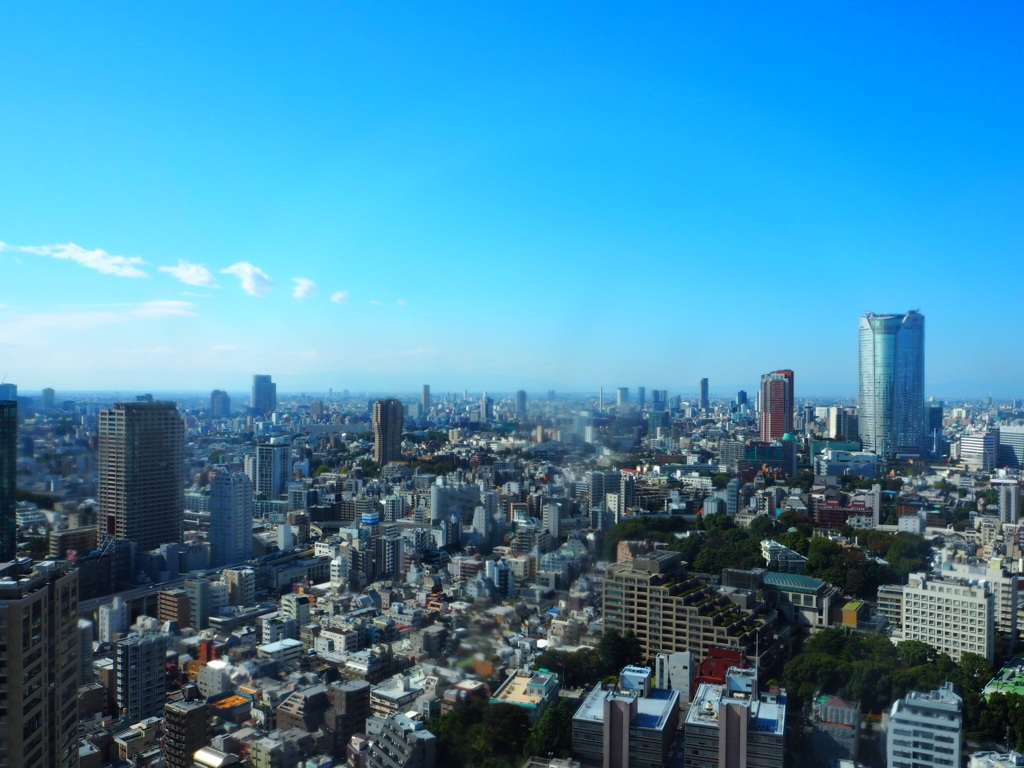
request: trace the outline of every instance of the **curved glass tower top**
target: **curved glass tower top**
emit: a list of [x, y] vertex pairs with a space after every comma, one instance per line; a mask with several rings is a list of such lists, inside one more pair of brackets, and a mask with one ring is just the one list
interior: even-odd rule
[[859, 428], [864, 448], [884, 456], [892, 456], [899, 453], [918, 454], [926, 449], [926, 431], [924, 401], [924, 316], [916, 311], [897, 315], [879, 315], [868, 313], [860, 319]]

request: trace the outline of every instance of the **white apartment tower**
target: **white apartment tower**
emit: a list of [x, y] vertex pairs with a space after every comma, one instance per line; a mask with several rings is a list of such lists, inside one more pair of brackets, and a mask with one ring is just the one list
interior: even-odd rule
[[954, 693], [952, 683], [947, 683], [940, 689], [929, 692], [911, 692], [905, 697], [896, 701], [890, 711], [887, 738], [887, 765], [891, 768], [956, 768], [961, 765], [962, 714], [962, 699]]
[[904, 640], [918, 640], [932, 646], [938, 653], [946, 653], [957, 663], [966, 652], [982, 655], [992, 664], [994, 656], [994, 646], [996, 630], [996, 601], [991, 584], [987, 581], [921, 573], [911, 574], [903, 593], [902, 622]]
[[210, 485], [210, 528], [211, 566], [216, 567], [238, 564], [252, 557], [252, 536], [254, 509], [253, 484], [245, 474], [238, 472], [218, 472]]

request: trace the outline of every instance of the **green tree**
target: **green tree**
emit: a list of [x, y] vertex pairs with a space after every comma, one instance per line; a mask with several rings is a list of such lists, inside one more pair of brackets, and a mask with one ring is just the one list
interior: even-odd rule
[[526, 743], [523, 753], [527, 756], [535, 755], [542, 757], [552, 753], [557, 757], [568, 757], [571, 753], [571, 742], [572, 720], [576, 707], [572, 700], [563, 698], [550, 705], [535, 725]]

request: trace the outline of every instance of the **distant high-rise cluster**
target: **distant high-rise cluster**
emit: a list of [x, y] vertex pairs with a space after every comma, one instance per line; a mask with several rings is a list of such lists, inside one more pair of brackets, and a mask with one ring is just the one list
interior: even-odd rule
[[253, 375], [253, 381], [251, 399], [251, 409], [254, 415], [265, 415], [274, 412], [277, 408], [277, 385], [273, 383], [271, 375]]
[[924, 388], [924, 316], [915, 310], [905, 314], [883, 315], [868, 313], [860, 319], [859, 431], [864, 448], [887, 458], [902, 453], [917, 455], [927, 448]]
[[373, 402], [372, 419], [374, 438], [374, 461], [382, 466], [401, 458], [401, 444], [404, 415], [404, 409], [401, 402], [393, 398], [387, 398]]
[[101, 411], [99, 422], [99, 535], [104, 538], [126, 539], [134, 541], [139, 551], [148, 551], [166, 543], [180, 542], [182, 535], [183, 493], [184, 424], [174, 402], [127, 402]]

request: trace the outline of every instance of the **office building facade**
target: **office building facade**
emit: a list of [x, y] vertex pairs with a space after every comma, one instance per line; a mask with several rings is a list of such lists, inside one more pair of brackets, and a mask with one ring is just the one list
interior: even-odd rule
[[183, 462], [185, 441], [184, 426], [176, 405], [169, 402], [123, 402], [100, 412], [99, 427], [99, 451], [98, 526], [100, 539], [126, 539], [135, 543], [139, 551], [153, 550], [162, 544], [181, 542], [184, 500]]
[[706, 377], [700, 380], [699, 391], [698, 409], [703, 412], [709, 410], [710, 406], [709, 395], [709, 381]]
[[766, 442], [781, 439], [785, 434], [793, 432], [794, 405], [794, 373], [790, 370], [779, 370], [761, 376], [759, 405], [760, 409], [760, 440]]
[[404, 409], [401, 402], [391, 397], [373, 402], [372, 419], [374, 438], [374, 461], [382, 467], [387, 464], [401, 459], [401, 445], [404, 416]]
[[860, 319], [859, 343], [860, 359], [859, 386], [859, 432], [865, 449], [886, 457], [902, 454], [917, 455], [926, 449], [924, 385], [924, 316], [915, 310], [902, 315], [879, 315], [869, 313]]
[[0, 564], [0, 633], [5, 635], [0, 646], [0, 722], [0, 765], [22, 768], [73, 768], [78, 765], [78, 731], [79, 727], [78, 692], [79, 681], [78, 598], [78, 572], [65, 562], [30, 563], [22, 561]]

